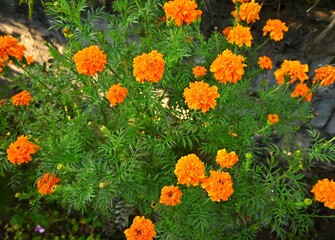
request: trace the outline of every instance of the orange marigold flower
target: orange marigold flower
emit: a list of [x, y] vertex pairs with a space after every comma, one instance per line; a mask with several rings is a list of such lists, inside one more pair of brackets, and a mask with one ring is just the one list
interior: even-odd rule
[[124, 232], [127, 240], [149, 240], [153, 239], [156, 235], [155, 228], [155, 226], [151, 220], [147, 219], [143, 216], [136, 216], [133, 221], [132, 225], [127, 229]]
[[101, 51], [97, 45], [92, 45], [81, 50], [76, 53], [73, 58], [76, 65], [77, 71], [81, 74], [92, 76], [98, 72], [102, 72], [104, 69], [107, 62], [106, 57], [107, 59], [106, 53], [105, 55], [102, 49]]
[[23, 136], [18, 137], [16, 141], [10, 144], [10, 145], [7, 149], [7, 157], [9, 161], [13, 164], [21, 165], [23, 163], [27, 163], [33, 160], [31, 154], [35, 154], [40, 147], [33, 143], [29, 141], [27, 137], [22, 135]]
[[176, 26], [181, 26], [184, 22], [188, 25], [194, 21], [196, 19], [201, 16], [202, 12], [201, 10], [195, 10], [198, 6], [196, 2], [192, 0], [174, 0], [172, 1], [166, 2], [164, 5], [164, 10], [166, 15], [166, 19], [173, 19], [175, 22]]
[[268, 124], [272, 125], [278, 122], [279, 122], [279, 116], [276, 114], [268, 114]]
[[121, 86], [120, 82], [119, 84], [113, 84], [110, 88], [107, 93], [107, 98], [111, 104], [111, 106], [113, 106], [117, 104], [119, 104], [123, 102], [128, 92], [128, 91], [125, 87], [121, 87]]
[[206, 191], [211, 199], [212, 201], [216, 201], [218, 202], [223, 201], [227, 201], [230, 196], [232, 195], [234, 191], [232, 185], [233, 185], [232, 181], [231, 176], [228, 172], [222, 172], [218, 171], [210, 170], [210, 175], [201, 185]]
[[174, 172], [177, 177], [178, 181], [178, 184], [185, 184], [188, 186], [192, 185], [196, 186], [205, 179], [205, 167], [203, 162], [194, 154], [190, 154], [188, 155], [180, 158], [177, 163]]
[[202, 112], [207, 112], [210, 108], [214, 109], [216, 105], [216, 101], [215, 99], [220, 97], [220, 94], [218, 92], [218, 88], [215, 86], [211, 86], [207, 83], [206, 83], [202, 81], [200, 82], [191, 82], [188, 87], [184, 89], [184, 91], [183, 95], [187, 104], [190, 109], [201, 109]]
[[226, 27], [222, 30], [222, 34], [227, 37], [230, 31], [233, 27], [234, 26], [228, 26]]
[[246, 47], [251, 47], [251, 45], [253, 38], [250, 31], [250, 27], [245, 27], [241, 25], [237, 25], [236, 27], [231, 28], [227, 36], [227, 41], [232, 44], [236, 44], [237, 46], [241, 47], [244, 45], [248, 46]]
[[335, 80], [335, 67], [330, 65], [326, 65], [328, 66], [323, 66], [316, 69], [315, 70], [315, 76], [313, 80], [313, 84], [314, 84], [318, 81], [320, 81], [320, 86], [327, 86], [333, 84]]
[[218, 151], [216, 157], [216, 162], [222, 167], [226, 168], [230, 168], [235, 164], [238, 162], [238, 155], [233, 151], [229, 153], [227, 153], [226, 149], [222, 149]]
[[160, 203], [161, 203], [167, 206], [174, 206], [180, 203], [181, 202], [180, 200], [182, 196], [182, 192], [180, 190], [178, 186], [177, 187], [173, 186], [164, 186], [161, 190]]
[[37, 185], [38, 191], [40, 194], [52, 194], [54, 191], [57, 183], [60, 182], [60, 179], [55, 176], [57, 175], [47, 172], [37, 181]]
[[3, 58], [5, 61], [9, 59], [9, 57], [14, 57], [18, 59], [18, 60], [22, 60], [24, 53], [23, 53], [26, 49], [23, 45], [19, 44], [17, 39], [11, 36], [0, 36], [0, 58]]
[[0, 105], [5, 105], [6, 104], [6, 100], [5, 99], [1, 99], [0, 101]]
[[273, 68], [272, 61], [269, 57], [265, 56], [260, 56], [259, 59], [258, 63], [260, 67], [262, 70], [267, 69], [271, 69]]
[[25, 58], [29, 66], [30, 65], [34, 63], [34, 61], [33, 56], [31, 55], [26, 55]]
[[161, 80], [163, 76], [165, 64], [165, 62], [163, 58], [163, 54], [160, 53], [155, 50], [154, 50], [148, 54], [144, 53], [134, 58], [133, 63], [134, 65], [133, 74], [138, 82], [143, 83], [145, 79], [149, 82], [157, 82]]
[[28, 106], [30, 105], [30, 101], [34, 100], [33, 99], [31, 96], [31, 94], [27, 91], [25, 90], [17, 94], [12, 97], [12, 103], [17, 106], [24, 106], [24, 105]]
[[289, 77], [289, 83], [293, 83], [298, 79], [302, 82], [303, 82], [308, 79], [308, 75], [306, 74], [309, 70], [308, 66], [307, 64], [303, 64], [299, 61], [284, 60], [280, 68], [275, 71], [274, 74], [278, 84], [281, 84], [285, 82], [285, 77]]
[[[238, 16], [238, 21], [243, 21], [249, 23], [254, 23], [255, 21], [260, 19], [259, 14], [259, 13], [261, 9], [261, 5], [252, 0], [251, 2], [245, 2], [241, 4], [239, 9]], [[232, 12], [232, 16], [235, 17], [236, 17], [236, 10]]]
[[214, 73], [214, 78], [218, 81], [222, 83], [235, 83], [239, 81], [242, 77], [244, 73], [244, 69], [243, 68], [247, 66], [244, 62], [245, 58], [243, 56], [239, 55], [235, 55], [231, 50], [227, 49], [220, 54], [218, 56], [213, 62], [210, 67], [210, 71]]
[[296, 98], [303, 97], [303, 100], [307, 102], [310, 102], [312, 98], [312, 92], [311, 94], [310, 89], [306, 84], [302, 83], [300, 83], [295, 86], [293, 91], [291, 95], [291, 97]]
[[192, 67], [192, 71], [195, 78], [198, 78], [206, 75], [207, 71], [205, 67], [201, 66], [197, 66], [193, 68]]
[[314, 195], [315, 199], [320, 202], [323, 202], [325, 207], [327, 207], [331, 209], [335, 209], [335, 182], [332, 180], [326, 179], [322, 179], [324, 180], [319, 180], [313, 187], [311, 191]]
[[271, 19], [267, 20], [266, 24], [263, 28], [263, 36], [266, 36], [268, 32], [269, 34], [270, 32], [270, 39], [272, 39], [275, 41], [279, 41], [283, 39], [283, 34], [288, 31], [288, 27], [285, 24], [285, 23], [278, 19]]

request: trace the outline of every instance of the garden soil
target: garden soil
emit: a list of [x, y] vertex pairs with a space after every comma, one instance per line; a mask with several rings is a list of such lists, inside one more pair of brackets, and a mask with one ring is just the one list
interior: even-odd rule
[[[298, 60], [309, 65], [311, 78], [313, 75], [314, 69], [321, 65], [330, 64], [335, 64], [335, 0], [262, 0], [263, 4], [261, 12], [261, 20], [252, 25], [252, 31], [259, 34], [267, 19], [272, 18], [278, 18], [287, 23], [289, 31], [281, 42], [270, 42], [261, 49], [261, 54], [265, 54], [272, 58], [275, 68], [279, 68], [284, 59]], [[27, 47], [27, 54], [34, 55], [35, 61], [41, 63], [47, 63], [50, 58], [47, 48], [44, 43], [48, 42], [61, 51], [63, 45], [66, 41], [60, 32], [48, 31], [50, 24], [49, 19], [45, 15], [39, 1], [35, 1], [33, 16], [29, 20], [27, 6], [18, 4], [19, 0], [0, 0], [0, 35], [12, 35]], [[331, 86], [324, 89], [315, 95], [312, 104], [315, 116], [312, 120], [312, 126], [320, 132], [323, 137], [330, 138], [335, 136], [335, 89]], [[208, 36], [214, 31], [220, 31], [231, 24], [230, 15], [234, 7], [230, 0], [204, 0], [201, 4], [203, 12], [201, 25], [204, 35]], [[315, 223], [315, 227], [311, 234], [310, 239], [329, 240], [335, 236], [335, 219], [322, 220], [318, 218]], [[0, 75], [0, 99], [11, 97], [10, 79]], [[315, 169], [317, 175], [321, 177], [335, 178], [334, 166], [325, 165]], [[258, 239], [275, 239], [270, 230], [259, 233]], [[275, 82], [271, 73], [266, 76], [259, 76], [255, 81], [255, 88], [258, 82], [266, 77]], [[320, 215], [334, 215], [334, 211], [323, 208]], [[305, 141], [304, 132], [297, 136], [297, 141]], [[18, 70], [14, 68], [11, 74], [19, 74]], [[107, 0], [108, 5], [106, 9], [110, 9], [111, 2]], [[256, 38], [254, 42], [261, 42], [261, 38]], [[292, 239], [297, 239], [293, 235]]]

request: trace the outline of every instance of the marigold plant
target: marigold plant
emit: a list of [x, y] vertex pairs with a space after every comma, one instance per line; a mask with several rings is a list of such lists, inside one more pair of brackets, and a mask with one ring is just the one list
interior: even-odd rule
[[311, 191], [314, 195], [316, 200], [325, 204], [323, 205], [331, 209], [335, 209], [335, 182], [326, 178], [325, 179], [319, 180], [318, 181], [313, 187]]
[[12, 97], [12, 103], [17, 106], [28, 106], [30, 105], [30, 101], [34, 100], [33, 99], [30, 93], [26, 90], [23, 91], [17, 94]]
[[159, 200], [161, 204], [163, 204], [167, 206], [175, 206], [181, 202], [182, 193], [178, 186], [164, 186], [161, 190], [160, 200]]
[[218, 151], [216, 157], [216, 162], [222, 167], [226, 168], [230, 168], [238, 162], [238, 156], [235, 151], [229, 152], [229, 153], [225, 150], [227, 149], [222, 149]]
[[188, 155], [180, 158], [176, 164], [174, 172], [177, 177], [178, 181], [178, 184], [184, 184], [188, 186], [192, 185], [196, 186], [205, 179], [205, 166], [203, 162], [194, 154], [190, 154]]
[[155, 225], [153, 223], [150, 219], [146, 219], [144, 216], [136, 216], [133, 221], [132, 225], [127, 229], [124, 232], [125, 235], [127, 240], [149, 240], [153, 239], [156, 235], [155, 229]]
[[41, 148], [27, 139], [29, 138], [23, 135], [19, 137], [18, 137], [16, 141], [10, 144], [10, 145], [7, 149], [7, 157], [9, 161], [13, 164], [21, 165], [23, 163], [27, 163], [33, 160], [31, 155], [36, 153]]
[[60, 179], [55, 176], [57, 175], [46, 172], [39, 180], [38, 178], [37, 184], [38, 192], [43, 195], [47, 194], [51, 194], [55, 191], [55, 187], [58, 182], [60, 182]]
[[298, 79], [299, 79], [301, 83], [308, 79], [308, 75], [306, 74], [309, 70], [309, 68], [307, 64], [302, 64], [300, 61], [296, 60], [295, 61], [289, 60], [284, 60], [284, 61], [281, 65], [281, 67], [274, 72], [274, 74], [278, 84], [281, 84], [285, 82], [285, 77], [288, 77], [289, 83], [293, 83]]
[[267, 69], [268, 69], [268, 70], [273, 68], [272, 61], [269, 57], [265, 56], [260, 56], [259, 59], [258, 63], [260, 67], [262, 70]]
[[73, 57], [74, 62], [75, 62], [78, 73], [90, 76], [92, 76], [99, 72], [103, 71], [107, 62], [107, 57], [105, 53], [96, 45], [92, 45], [92, 46], [87, 47], [77, 52]]
[[241, 25], [238, 25], [232, 28], [231, 28], [227, 36], [227, 41], [232, 44], [235, 44], [240, 47], [244, 46], [251, 47], [252, 42], [253, 38], [250, 31], [250, 27], [245, 27]]
[[288, 31], [288, 28], [285, 23], [278, 19], [271, 19], [267, 20], [266, 24], [263, 28], [263, 36], [265, 36], [269, 33], [271, 39], [275, 41], [279, 41], [283, 39], [284, 33]]
[[192, 72], [195, 78], [199, 78], [206, 75], [207, 71], [207, 69], [205, 67], [201, 66], [194, 66], [196, 67], [192, 68]]
[[184, 22], [188, 25], [201, 16], [202, 12], [203, 11], [195, 9], [198, 7], [198, 6], [196, 2], [192, 0], [175, 0], [167, 2], [164, 5], [164, 9], [166, 16], [166, 20], [173, 19], [174, 21], [176, 26], [181, 26]]
[[202, 112], [207, 112], [210, 108], [214, 109], [216, 105], [216, 98], [220, 97], [220, 94], [218, 92], [218, 88], [215, 86], [211, 86], [207, 83], [206, 83], [202, 81], [200, 82], [190, 82], [189, 87], [184, 89], [184, 91], [183, 95], [187, 104], [190, 109], [201, 109]]
[[210, 67], [210, 71], [214, 73], [214, 78], [218, 81], [222, 83], [237, 83], [240, 79], [241, 81], [243, 74], [244, 76], [244, 67], [248, 66], [244, 62], [245, 58], [243, 56], [234, 54], [231, 50], [227, 49], [217, 56], [217, 57], [213, 62]]
[[111, 104], [111, 106], [116, 106], [114, 105], [119, 104], [123, 102], [128, 92], [128, 90], [124, 87], [122, 87], [120, 83], [118, 84], [113, 84], [109, 89], [107, 93], [107, 98]]
[[149, 53], [144, 53], [134, 58], [133, 63], [133, 74], [138, 82], [143, 83], [144, 83], [145, 80], [149, 82], [156, 82], [160, 81], [163, 77], [165, 66], [165, 62], [163, 58], [163, 54], [160, 53], [156, 50], [154, 50]]
[[319, 81], [319, 85], [322, 86], [328, 86], [334, 83], [335, 79], [335, 67], [330, 65], [326, 65], [328, 66], [323, 66], [316, 69], [315, 70], [315, 75], [313, 80], [313, 84], [318, 83]]

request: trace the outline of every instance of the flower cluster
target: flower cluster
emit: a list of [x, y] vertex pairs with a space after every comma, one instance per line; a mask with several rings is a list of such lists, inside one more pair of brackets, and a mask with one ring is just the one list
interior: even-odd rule
[[179, 188], [180, 187], [170, 186], [165, 186], [161, 189], [160, 202], [161, 203], [167, 206], [174, 206], [180, 203], [181, 201], [182, 193]]
[[133, 72], [133, 74], [137, 81], [143, 84], [145, 79], [149, 82], [156, 82], [160, 81], [163, 77], [164, 70], [165, 66], [165, 62], [163, 58], [163, 54], [160, 53], [155, 50], [154, 50], [149, 53], [144, 53], [134, 58], [133, 63], [134, 67]]
[[314, 195], [316, 200], [320, 202], [323, 202], [325, 206], [331, 209], [335, 209], [335, 182], [332, 180], [326, 179], [322, 179], [324, 180], [319, 180], [313, 187], [311, 191]]
[[[244, 2], [240, 5], [238, 15], [238, 21], [243, 21], [248, 23], [254, 23], [255, 21], [260, 19], [259, 14], [259, 13], [261, 9], [261, 5], [257, 3], [255, 3], [255, 0], [250, 1], [252, 2]], [[236, 10], [232, 12], [232, 16], [235, 17], [236, 17]]]
[[166, 19], [172, 19], [175, 21], [175, 25], [177, 26], [181, 26], [184, 22], [188, 25], [201, 16], [202, 12], [201, 10], [195, 10], [198, 6], [196, 2], [192, 0], [174, 0], [168, 2], [164, 4], [164, 10], [166, 15]]
[[240, 79], [241, 81], [243, 74], [244, 76], [244, 70], [243, 68], [247, 66], [244, 62], [245, 60], [244, 56], [234, 54], [231, 50], [227, 49], [217, 56], [217, 57], [213, 62], [210, 67], [210, 71], [214, 73], [214, 78], [218, 81], [222, 83], [237, 83]]
[[230, 168], [238, 162], [238, 155], [233, 151], [229, 153], [227, 153], [226, 149], [222, 149], [218, 151], [216, 157], [216, 162], [222, 167], [226, 168]]
[[260, 67], [262, 70], [267, 69], [271, 69], [273, 68], [272, 61], [269, 57], [265, 56], [260, 56], [259, 59], [258, 63]]
[[120, 82], [119, 84], [113, 84], [110, 88], [107, 93], [107, 98], [112, 106], [114, 106], [123, 102], [128, 92], [128, 91], [125, 87], [121, 87], [121, 86]]
[[24, 55], [24, 51], [26, 50], [25, 46], [19, 44], [17, 39], [11, 36], [0, 36], [0, 72], [2, 72], [4, 67], [6, 66], [6, 62], [8, 61], [10, 57], [13, 57], [20, 61], [21, 61]]
[[23, 136], [18, 137], [16, 141], [10, 144], [10, 145], [7, 149], [7, 157], [9, 161], [13, 164], [21, 165], [23, 163], [27, 163], [33, 160], [31, 154], [35, 154], [40, 147], [33, 143], [29, 141], [27, 137], [22, 135]]
[[155, 228], [155, 226], [151, 220], [147, 219], [143, 216], [136, 216], [133, 221], [132, 225], [127, 229], [124, 232], [127, 240], [149, 240], [153, 239], [156, 235]]
[[207, 69], [205, 67], [201, 66], [194, 66], [196, 67], [192, 68], [192, 72], [195, 78], [198, 78], [206, 75], [207, 71]]
[[48, 172], [47, 171], [39, 180], [38, 178], [37, 184], [38, 192], [41, 194], [51, 194], [55, 191], [56, 185], [59, 181], [60, 183], [60, 179], [56, 177], [57, 176]]
[[77, 71], [81, 74], [92, 76], [98, 72], [102, 72], [104, 69], [107, 62], [106, 58], [107, 58], [106, 54], [95, 45], [94, 45], [87, 47], [79, 51], [74, 55], [73, 59], [76, 65]]
[[192, 185], [196, 186], [205, 179], [205, 167], [203, 162], [194, 154], [190, 154], [188, 155], [180, 158], [177, 163], [175, 167], [175, 171], [174, 172], [177, 177], [178, 181], [178, 184], [184, 184], [188, 186]]
[[232, 186], [233, 186], [231, 175], [227, 172], [222, 172], [218, 171], [210, 170], [210, 176], [200, 185], [204, 188], [208, 194], [212, 201], [216, 201], [218, 202], [223, 201], [227, 201], [229, 197], [233, 194], [234, 191]]
[[328, 66], [323, 66], [316, 69], [315, 70], [315, 76], [313, 80], [313, 84], [317, 83], [315, 82], [320, 82], [319, 85], [322, 86], [328, 86], [334, 83], [335, 79], [335, 67], [330, 65], [326, 65]]
[[288, 28], [285, 23], [278, 19], [271, 19], [267, 20], [266, 24], [263, 28], [263, 36], [266, 36], [269, 32], [270, 36], [270, 40], [271, 39], [275, 41], [279, 41], [283, 39], [283, 34], [288, 31]]
[[12, 103], [16, 106], [28, 106], [30, 105], [30, 101], [34, 100], [33, 99], [31, 95], [28, 91], [25, 90], [17, 94], [12, 97]]
[[276, 114], [268, 114], [268, 124], [271, 125], [275, 124], [275, 123], [279, 122], [279, 116]]
[[250, 27], [245, 27], [241, 25], [238, 25], [232, 28], [231, 28], [227, 36], [227, 41], [232, 44], [236, 44], [237, 46], [241, 47], [244, 45], [248, 47], [251, 47], [251, 45], [253, 38], [250, 31]]
[[201, 109], [202, 113], [207, 111], [211, 108], [214, 109], [216, 105], [216, 101], [215, 99], [220, 97], [220, 94], [218, 92], [218, 88], [215, 86], [211, 86], [207, 83], [206, 83], [202, 81], [200, 82], [191, 82], [188, 87], [184, 89], [184, 91], [183, 95], [187, 104], [190, 109]]

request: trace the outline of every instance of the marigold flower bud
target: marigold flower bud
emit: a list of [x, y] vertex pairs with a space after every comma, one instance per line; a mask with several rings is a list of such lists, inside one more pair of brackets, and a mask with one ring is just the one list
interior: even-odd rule
[[310, 198], [305, 198], [304, 200], [304, 204], [307, 206], [311, 205], [313, 202]]
[[58, 170], [61, 170], [63, 168], [63, 164], [58, 164], [57, 167]]
[[102, 189], [106, 187], [106, 184], [103, 182], [102, 181], [99, 185], [99, 188]]
[[21, 193], [17, 192], [15, 195], [15, 198], [20, 198], [21, 197]]

